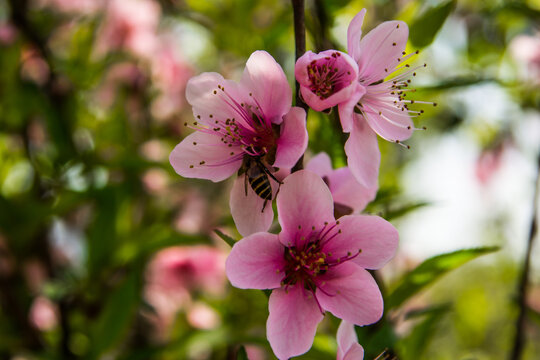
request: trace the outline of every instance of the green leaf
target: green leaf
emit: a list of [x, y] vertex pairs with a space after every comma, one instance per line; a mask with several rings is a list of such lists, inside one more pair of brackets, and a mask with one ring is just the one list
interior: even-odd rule
[[98, 319], [93, 325], [92, 332], [92, 350], [88, 359], [98, 359], [102, 353], [109, 349], [124, 337], [130, 326], [140, 301], [141, 278], [143, 266], [141, 265], [130, 269], [125, 280], [113, 291], [106, 301], [105, 306]]
[[388, 310], [399, 306], [411, 297], [449, 271], [455, 269], [471, 260], [479, 256], [497, 251], [500, 248], [495, 246], [493, 247], [484, 247], [460, 250], [453, 252], [436, 256], [428, 259], [403, 277], [400, 283], [386, 299], [385, 304]]
[[236, 360], [249, 360], [247, 354], [247, 353], [244, 346], [241, 346], [237, 354]]
[[399, 341], [398, 346], [399, 346], [401, 355], [405, 358], [422, 358], [433, 336], [436, 332], [437, 326], [442, 318], [451, 308], [447, 303], [426, 308], [419, 310], [412, 314], [411, 313], [407, 314], [407, 318], [423, 316], [425, 318], [417, 325], [416, 325], [409, 335]]
[[413, 45], [420, 48], [425, 47], [432, 43], [436, 35], [444, 23], [446, 19], [453, 10], [457, 1], [452, 0], [450, 1], [444, 2], [437, 6], [428, 9], [419, 16], [415, 20], [410, 27], [410, 35], [409, 37]]
[[214, 229], [214, 232], [230, 246], [232, 247], [237, 241], [231, 237], [223, 233], [223, 232], [218, 229]]

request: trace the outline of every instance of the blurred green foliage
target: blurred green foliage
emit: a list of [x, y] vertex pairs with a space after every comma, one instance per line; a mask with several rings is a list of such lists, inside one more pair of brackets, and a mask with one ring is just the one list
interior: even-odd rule
[[[154, 255], [169, 246], [205, 244], [226, 250], [238, 237], [227, 209], [230, 181], [217, 184], [178, 177], [168, 163], [168, 153], [189, 131], [181, 125], [192, 120], [191, 109], [181, 100], [173, 115], [161, 116], [154, 112], [160, 92], [152, 62], [121, 48], [100, 57], [95, 52], [106, 13], [65, 10], [56, 1], [0, 1], [0, 313], [0, 359], [246, 359], [251, 344], [272, 360], [273, 356], [265, 336], [268, 297], [261, 291], [228, 288], [220, 297], [199, 291], [192, 294], [192, 302], [203, 302], [218, 314], [219, 322], [211, 329], [198, 328], [190, 321], [187, 307], [176, 312], [166, 336], [157, 336], [156, 312], [144, 294], [148, 281], [147, 268]], [[401, 18], [410, 25], [411, 46], [438, 57], [429, 50], [447, 21], [457, 21], [464, 29], [466, 41], [464, 48], [452, 49], [453, 63], [429, 63], [427, 76], [420, 77], [415, 98], [438, 102], [438, 107], [427, 106], [415, 124], [428, 127], [428, 132], [417, 131], [410, 141], [411, 150], [380, 140], [382, 157], [379, 194], [367, 210], [395, 222], [431, 205], [426, 199], [406, 197], [402, 176], [406, 165], [415, 160], [424, 143], [465, 131], [485, 149], [494, 148], [505, 139], [517, 136], [509, 130], [521, 119], [518, 113], [489, 128], [468, 114], [455, 96], [467, 89], [488, 84], [504, 89], [521, 109], [538, 109], [540, 98], [536, 85], [516, 76], [507, 52], [512, 38], [523, 33], [533, 34], [538, 27], [540, 7], [535, 1], [306, 0], [308, 49], [317, 50], [331, 46], [345, 51], [347, 22], [363, 7], [368, 8], [364, 33], [383, 21]], [[483, 254], [508, 246], [505, 239], [488, 238], [484, 247], [436, 256], [414, 266], [418, 259], [376, 275], [385, 295], [387, 312], [381, 322], [356, 330], [370, 360], [389, 347], [400, 359], [505, 359], [511, 347], [516, 309], [514, 304], [518, 264], [505, 250], [440, 277]], [[293, 86], [294, 51], [292, 11], [288, 0], [161, 0], [158, 32], [174, 38], [192, 76], [204, 71], [218, 71], [228, 78], [237, 78], [249, 54], [262, 48], [272, 54], [283, 67]], [[335, 108], [331, 114], [308, 112], [309, 153], [328, 152], [336, 166], [347, 165], [343, 145], [347, 138], [341, 131]], [[335, 334], [340, 321], [328, 314], [320, 326], [312, 349], [299, 359], [335, 359]], [[525, 359], [535, 359], [540, 351], [540, 325], [538, 308], [530, 307]], [[55, 326], [39, 328], [31, 319], [32, 305], [39, 296], [49, 299], [54, 307]]]

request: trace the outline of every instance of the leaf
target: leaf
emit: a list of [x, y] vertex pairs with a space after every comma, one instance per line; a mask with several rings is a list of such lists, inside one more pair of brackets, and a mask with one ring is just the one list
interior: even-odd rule
[[98, 359], [102, 353], [108, 350], [122, 338], [128, 330], [140, 301], [141, 278], [143, 265], [133, 267], [126, 278], [111, 294], [106, 301], [105, 306], [98, 319], [93, 325], [92, 333], [92, 350], [88, 359]]
[[404, 276], [400, 283], [386, 299], [385, 304], [387, 309], [395, 308], [399, 306], [422, 289], [436, 281], [440, 277], [449, 271], [455, 269], [469, 261], [481, 255], [487, 254], [498, 250], [499, 247], [494, 246], [492, 247], [484, 247], [469, 249], [465, 249], [433, 257], [426, 260], [416, 268]]
[[225, 234], [221, 231], [218, 229], [214, 229], [214, 232], [223, 240], [230, 246], [233, 247], [237, 240], [236, 240], [229, 236]]
[[241, 346], [239, 350], [238, 351], [236, 359], [239, 360], [249, 360], [247, 354], [246, 350], [244, 346]]
[[414, 46], [422, 48], [432, 43], [436, 35], [444, 23], [446, 19], [453, 10], [457, 1], [453, 0], [443, 3], [435, 7], [430, 8], [416, 18], [412, 25], [410, 27], [410, 40]]
[[437, 305], [420, 310], [413, 314], [409, 313], [407, 317], [416, 317], [423, 316], [426, 318], [417, 325], [414, 328], [408, 336], [399, 341], [400, 352], [404, 357], [411, 358], [422, 358], [426, 349], [428, 348], [428, 345], [436, 331], [437, 326], [442, 318], [451, 308], [448, 304], [443, 304], [441, 305]]

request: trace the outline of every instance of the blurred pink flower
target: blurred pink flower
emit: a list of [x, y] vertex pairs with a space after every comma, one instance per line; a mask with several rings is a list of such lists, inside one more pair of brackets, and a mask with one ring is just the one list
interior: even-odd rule
[[337, 344], [338, 342], [337, 360], [362, 360], [364, 356], [364, 351], [361, 345], [358, 344], [358, 339], [354, 329], [354, 324], [343, 320], [340, 325], [337, 332]]
[[12, 24], [8, 23], [1, 23], [0, 26], [0, 44], [6, 46], [12, 45], [15, 40], [17, 35], [17, 31], [16, 29]]
[[144, 73], [137, 65], [129, 62], [120, 62], [122, 63], [117, 63], [109, 67], [101, 84], [96, 93], [96, 99], [103, 107], [109, 107], [113, 105], [119, 92], [124, 87], [137, 89], [143, 86], [146, 80]]
[[193, 190], [188, 192], [183, 200], [182, 198], [182, 207], [174, 221], [174, 226], [176, 230], [182, 233], [194, 234], [201, 233], [211, 217], [209, 214], [208, 204], [205, 198], [201, 194]]
[[475, 170], [477, 180], [483, 185], [485, 185], [492, 179], [496, 172], [500, 169], [502, 162], [502, 157], [504, 150], [504, 146], [503, 145], [482, 151], [477, 160]]
[[305, 102], [312, 108], [317, 111], [321, 111], [337, 105], [348, 100], [356, 88], [356, 83], [358, 75], [358, 66], [354, 60], [346, 54], [335, 50], [329, 50], [316, 54], [309, 50], [297, 60], [295, 67], [295, 76], [300, 85], [301, 94]]
[[[186, 90], [187, 101], [192, 105], [196, 120], [193, 125], [195, 131], [175, 147], [170, 156], [170, 163], [178, 174], [185, 177], [207, 179], [216, 182], [226, 179], [238, 171], [246, 161], [257, 166], [266, 168], [267, 172], [276, 171], [272, 168], [292, 168], [307, 148], [306, 112], [300, 107], [291, 107], [292, 93], [284, 72], [278, 63], [266, 51], [255, 51], [248, 60], [240, 83], [225, 79], [218, 73], [204, 73], [189, 80]], [[246, 191], [231, 191], [231, 212], [240, 233], [244, 235], [268, 229], [273, 219], [272, 205], [264, 207], [265, 199], [255, 193], [249, 185]], [[244, 183], [243, 175], [239, 180]]]
[[29, 314], [29, 319], [31, 324], [36, 328], [41, 331], [47, 331], [52, 329], [57, 326], [59, 314], [57, 306], [53, 303], [47, 298], [43, 296], [37, 296], [34, 300], [31, 306]]
[[514, 58], [525, 65], [526, 70], [523, 71], [523, 76], [536, 82], [540, 82], [540, 35], [538, 34], [535, 36], [519, 35], [512, 39], [509, 47], [510, 51]]
[[305, 170], [294, 173], [285, 179], [277, 198], [278, 217], [282, 230], [279, 235], [261, 232], [246, 237], [234, 245], [226, 263], [226, 273], [232, 285], [239, 288], [274, 289], [269, 300], [269, 317], [267, 323], [267, 337], [274, 352], [280, 360], [305, 353], [311, 347], [318, 323], [322, 320], [325, 311], [329, 311], [337, 317], [358, 325], [367, 325], [379, 320], [383, 311], [383, 300], [376, 282], [366, 269], [378, 269], [393, 257], [398, 243], [398, 234], [394, 227], [378, 216], [351, 215], [335, 220], [333, 214], [333, 198], [328, 188], [317, 174]]
[[162, 36], [157, 51], [150, 59], [153, 83], [159, 93], [158, 97], [152, 102], [152, 114], [159, 119], [165, 119], [179, 112], [184, 105], [185, 87], [188, 80], [192, 75], [193, 70], [184, 59], [170, 36]]
[[134, 55], [149, 59], [153, 56], [157, 46], [157, 37], [156, 33], [160, 17], [161, 11], [158, 2], [150, 0], [109, 0], [105, 9], [104, 19], [98, 32], [95, 48], [95, 52], [96, 56], [101, 57], [110, 51], [119, 50], [125, 50], [130, 52]]
[[220, 316], [214, 309], [202, 302], [196, 302], [189, 307], [187, 315], [187, 319], [190, 325], [198, 329], [209, 330], [217, 327], [221, 322]]
[[216, 296], [223, 293], [225, 286], [225, 253], [212, 247], [200, 245], [201, 246], [180, 246], [167, 248], [157, 253], [148, 265], [146, 276], [146, 283], [144, 294], [147, 301], [153, 306], [161, 320], [169, 325], [174, 319], [174, 314], [190, 303], [194, 293], [199, 291]]
[[50, 70], [48, 65], [46, 61], [42, 58], [36, 50], [31, 48], [26, 48], [21, 53], [21, 76], [26, 79], [34, 82], [38, 85], [43, 86], [49, 79], [50, 74]]
[[334, 214], [336, 218], [353, 213], [357, 213], [363, 210], [367, 204], [375, 198], [378, 187], [376, 186], [368, 188], [357, 181], [348, 167], [344, 167], [334, 170], [329, 156], [324, 152], [318, 154], [314, 157], [306, 164], [305, 169], [317, 173], [325, 182], [328, 186], [332, 195], [334, 202]]

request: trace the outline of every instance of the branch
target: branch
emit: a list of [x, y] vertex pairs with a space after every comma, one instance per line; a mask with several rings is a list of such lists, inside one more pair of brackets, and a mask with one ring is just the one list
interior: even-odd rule
[[[296, 60], [304, 54], [306, 50], [305, 39], [305, 19], [304, 0], [292, 0], [294, 23], [295, 45], [295, 58]], [[296, 80], [296, 94], [295, 105], [303, 108], [306, 112], [306, 117], [309, 108], [303, 101], [300, 94], [300, 87], [298, 82]], [[303, 169], [303, 154], [295, 165], [291, 170], [292, 173], [299, 170]]]
[[525, 326], [527, 307], [526, 301], [527, 293], [527, 286], [529, 282], [531, 256], [534, 240], [536, 237], [538, 229], [537, 222], [539, 206], [538, 202], [538, 198], [540, 194], [540, 152], [537, 159], [537, 172], [536, 186], [534, 194], [533, 207], [533, 217], [531, 223], [527, 247], [520, 280], [518, 287], [518, 294], [517, 301], [519, 308], [519, 313], [516, 322], [516, 330], [513, 349], [509, 358], [511, 360], [517, 360], [521, 359], [525, 342]]

